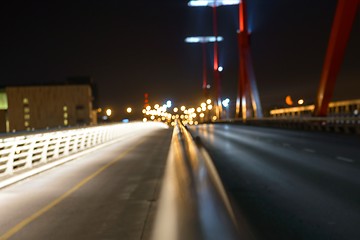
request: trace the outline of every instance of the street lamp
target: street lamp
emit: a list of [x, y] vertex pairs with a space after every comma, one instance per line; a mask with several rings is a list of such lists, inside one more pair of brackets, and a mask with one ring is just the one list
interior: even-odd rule
[[108, 109], [106, 110], [106, 114], [109, 118], [111, 116], [112, 112], [112, 110], [110, 109]]
[[215, 37], [216, 36], [195, 36], [193, 37], [187, 37], [185, 40], [186, 43], [200, 43], [202, 44], [203, 64], [203, 80], [202, 87], [204, 94], [205, 98], [208, 98], [208, 87], [207, 78], [206, 59], [206, 43], [212, 43], [219, 42], [223, 41], [223, 37], [219, 36]]
[[129, 107], [126, 109], [127, 113], [131, 113], [132, 112], [132, 108], [130, 107]]
[[222, 104], [225, 109], [225, 117], [228, 118], [228, 113], [229, 111], [228, 110], [230, 102], [230, 100], [231, 99], [227, 98], [223, 100], [222, 103]]

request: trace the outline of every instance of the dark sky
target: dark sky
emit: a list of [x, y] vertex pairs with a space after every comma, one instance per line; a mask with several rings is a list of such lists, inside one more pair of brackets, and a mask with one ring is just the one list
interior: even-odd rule
[[[149, 92], [151, 103], [160, 102], [170, 99], [177, 104], [198, 104], [201, 100], [201, 77], [202, 72], [201, 45], [184, 43], [184, 37], [195, 35], [212, 35], [212, 8], [189, 8], [185, 0], [130, 1], [116, 0], [30, 1], [2, 1], [0, 9], [1, 38], [0, 43], [0, 85], [41, 84], [65, 81], [69, 76], [90, 75], [98, 87], [98, 99], [100, 107], [113, 107], [116, 113], [123, 112], [126, 106], [131, 105], [139, 111], [142, 106], [144, 93]], [[248, 0], [249, 8], [249, 24], [252, 31], [252, 46], [254, 65], [259, 91], [264, 108], [283, 105], [286, 94], [296, 99], [302, 97], [309, 103], [314, 101], [317, 89], [337, 0], [305, 0], [301, 1], [289, 0]], [[237, 25], [237, 6], [227, 6], [218, 8], [219, 32], [225, 39], [220, 45], [220, 61], [224, 69], [222, 76], [222, 95], [235, 100], [238, 75], [238, 55], [236, 35]], [[353, 29], [341, 72], [337, 82], [334, 99], [338, 100], [360, 98], [360, 14], [358, 14]], [[210, 82], [212, 82], [211, 64], [212, 60], [212, 46], [208, 45], [208, 63]]]

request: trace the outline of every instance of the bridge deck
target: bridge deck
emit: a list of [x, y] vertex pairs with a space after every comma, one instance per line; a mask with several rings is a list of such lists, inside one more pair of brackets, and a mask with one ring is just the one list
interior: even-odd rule
[[171, 129], [154, 128], [143, 131], [135, 136], [129, 136], [123, 140], [63, 165], [1, 190], [0, 195], [0, 239], [138, 239], [148, 239], [161, 179], [170, 144]]

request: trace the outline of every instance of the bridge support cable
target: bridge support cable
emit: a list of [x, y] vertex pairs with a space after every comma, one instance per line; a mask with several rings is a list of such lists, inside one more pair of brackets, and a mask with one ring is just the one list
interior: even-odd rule
[[343, 60], [346, 48], [351, 31], [354, 20], [359, 7], [360, 0], [338, 0], [338, 3], [332, 28], [325, 59], [320, 81], [320, 83], [317, 94], [315, 106], [314, 115], [318, 117], [325, 116], [327, 115], [328, 107], [330, 101], [332, 97], [335, 86], [336, 79], [340, 70], [341, 64]]

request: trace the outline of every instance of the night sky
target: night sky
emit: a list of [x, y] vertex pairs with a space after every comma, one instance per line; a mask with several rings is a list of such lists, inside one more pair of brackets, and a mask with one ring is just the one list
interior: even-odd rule
[[[183, 39], [188, 36], [201, 35], [212, 35], [212, 8], [189, 8], [185, 0], [128, 1], [112, 0], [75, 0], [68, 1], [2, 1], [0, 9], [0, 25], [1, 29], [0, 60], [0, 86], [60, 83], [73, 76], [91, 76], [97, 86], [99, 107], [112, 107], [118, 116], [124, 115], [126, 106], [131, 106], [140, 112], [144, 101], [143, 96], [145, 92], [149, 93], [150, 103], [163, 102], [170, 98], [176, 105], [185, 104], [198, 104], [201, 100], [202, 63], [201, 46], [197, 44], [186, 44]], [[248, 0], [253, 58], [258, 87], [264, 109], [284, 105], [286, 95], [291, 95], [293, 99], [304, 98], [306, 103], [314, 103], [337, 1], [333, 0]], [[224, 37], [224, 42], [220, 43], [220, 63], [224, 68], [222, 75], [222, 95], [235, 102], [238, 74], [238, 54], [236, 34], [237, 26], [237, 6], [225, 6], [218, 8], [219, 34]], [[338, 79], [334, 96], [335, 100], [360, 98], [360, 14], [358, 14], [351, 35], [341, 73]], [[209, 82], [212, 83], [212, 45], [207, 45]]]

